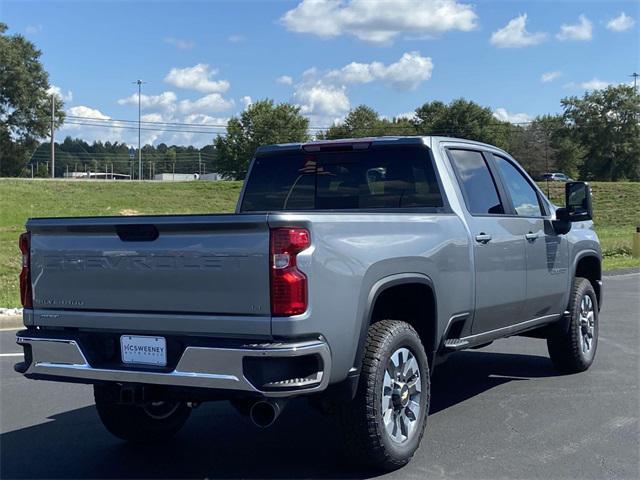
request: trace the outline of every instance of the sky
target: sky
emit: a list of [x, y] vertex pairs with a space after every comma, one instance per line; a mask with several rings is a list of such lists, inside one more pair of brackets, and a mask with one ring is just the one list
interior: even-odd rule
[[[238, 115], [252, 102], [266, 98], [298, 105], [313, 127], [326, 127], [344, 118], [350, 109], [365, 103], [386, 117], [409, 115], [423, 103], [436, 100], [446, 102], [462, 97], [491, 108], [496, 118], [523, 123], [540, 114], [560, 112], [560, 99], [612, 84], [629, 83], [631, 73], [640, 71], [640, 0], [619, 1], [413, 0], [172, 1], [56, 1], [0, 0], [0, 21], [9, 25], [9, 33], [23, 34], [41, 50], [44, 67], [49, 73], [52, 90], [64, 100], [68, 120], [56, 135], [137, 144], [138, 97], [135, 81], [142, 78], [143, 143], [208, 144], [231, 116]], [[113, 118], [132, 122], [112, 123]]]

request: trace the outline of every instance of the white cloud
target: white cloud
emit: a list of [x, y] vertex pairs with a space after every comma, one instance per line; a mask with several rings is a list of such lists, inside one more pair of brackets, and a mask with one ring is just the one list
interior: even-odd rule
[[606, 25], [607, 29], [617, 32], [622, 32], [631, 29], [635, 25], [635, 21], [632, 17], [627, 15], [623, 12], [621, 12], [620, 15], [608, 21]]
[[198, 113], [217, 112], [227, 110], [234, 106], [234, 101], [225, 99], [220, 93], [211, 93], [200, 98], [194, 101], [188, 100], [183, 100], [179, 102], [179, 110], [184, 113]]
[[52, 84], [46, 92], [50, 95], [55, 95], [59, 97], [62, 101], [67, 102], [71, 102], [73, 99], [73, 93], [69, 89], [65, 95], [64, 93], [60, 87], [53, 85]]
[[300, 113], [308, 116], [318, 123], [330, 123], [337, 117], [342, 117], [349, 111], [350, 107], [349, 99], [346, 93], [346, 88], [322, 83], [322, 81], [304, 81], [297, 85], [293, 94], [293, 101], [301, 107]]
[[533, 119], [531, 116], [525, 113], [512, 113], [508, 112], [505, 108], [497, 108], [493, 114], [494, 118], [504, 122], [508, 122], [514, 124], [520, 124], [529, 122]]
[[171, 37], [164, 38], [164, 42], [177, 48], [183, 50], [191, 49], [195, 47], [195, 42], [188, 40]]
[[106, 115], [97, 109], [85, 106], [74, 106], [66, 110], [66, 113], [71, 116], [85, 117], [86, 118], [101, 120], [107, 120], [111, 118], [110, 116]]
[[[153, 122], [158, 125], [143, 124], [142, 137], [142, 144], [156, 144], [160, 143], [184, 145], [192, 145], [200, 147], [211, 143], [211, 139], [218, 133], [224, 133], [229, 118], [211, 116], [201, 113], [192, 113], [181, 115], [176, 112], [147, 112], [140, 117], [143, 122]], [[56, 135], [59, 140], [68, 135], [81, 138], [88, 142], [99, 141], [123, 142], [129, 145], [137, 146], [137, 128], [118, 128], [122, 126], [131, 126], [120, 122], [109, 123], [111, 117], [94, 108], [83, 106], [77, 106], [67, 109], [67, 115], [80, 116], [84, 119], [67, 119]], [[195, 127], [182, 127], [186, 132], [174, 132], [175, 127], [161, 123], [174, 122], [191, 124]], [[209, 128], [197, 128], [198, 124]], [[84, 124], [70, 123], [80, 121]], [[143, 130], [147, 128], [152, 130]]]
[[527, 14], [523, 14], [510, 20], [506, 26], [494, 32], [491, 37], [490, 42], [493, 45], [500, 48], [518, 48], [540, 44], [546, 40], [548, 34], [541, 32], [531, 33], [526, 30]]
[[[144, 109], [160, 108], [164, 110], [173, 111], [175, 108], [177, 97], [175, 93], [171, 91], [165, 91], [158, 95], [151, 95], [141, 94], [140, 99], [141, 108]], [[120, 105], [138, 105], [138, 94], [134, 93], [128, 97], [120, 99], [116, 102]]]
[[[88, 142], [99, 141], [122, 141], [124, 130], [109, 126], [108, 120], [112, 118], [97, 109], [82, 105], [66, 108], [67, 118], [65, 122], [55, 135], [59, 142], [66, 136], [81, 138]], [[83, 117], [81, 118], [72, 118], [74, 117]]]
[[293, 84], [293, 80], [291, 76], [283, 75], [276, 79], [276, 82], [283, 85], [291, 85]]
[[25, 29], [25, 33], [32, 35], [36, 35], [42, 31], [42, 25], [28, 25]]
[[146, 122], [165, 122], [165, 115], [164, 117], [161, 113], [155, 112], [153, 113], [149, 113], [141, 115], [141, 121]]
[[603, 89], [614, 83], [605, 81], [595, 77], [589, 81], [581, 82], [570, 82], [562, 86], [567, 89], [573, 89], [596, 90]]
[[401, 34], [425, 36], [434, 35], [451, 30], [469, 31], [477, 27], [477, 16], [472, 6], [454, 0], [303, 0], [293, 9], [286, 12], [281, 21], [286, 28], [293, 32], [313, 34], [325, 38], [336, 37], [342, 35], [352, 35], [361, 40], [376, 43], [389, 43]]
[[575, 40], [582, 41], [591, 40], [593, 35], [593, 26], [591, 21], [584, 15], [580, 15], [577, 24], [561, 24], [560, 31], [556, 36], [559, 40]]
[[230, 43], [240, 43], [245, 41], [246, 39], [247, 38], [243, 35], [239, 34], [233, 34], [228, 37], [227, 40]]
[[402, 91], [415, 89], [422, 83], [430, 78], [433, 70], [433, 64], [431, 58], [422, 56], [419, 52], [405, 53], [398, 61], [387, 65], [377, 61], [366, 63], [353, 62], [341, 68], [327, 71], [322, 71], [314, 67], [304, 72], [300, 81], [295, 85], [292, 99], [294, 103], [300, 106], [302, 114], [311, 117], [313, 122], [321, 124], [329, 124], [340, 120], [351, 108], [348, 92], [348, 86], [379, 81], [394, 89]]
[[391, 118], [401, 119], [405, 119], [412, 120], [416, 119], [416, 115], [415, 111], [412, 111], [408, 112], [403, 112], [398, 114]]
[[552, 82], [562, 76], [562, 72], [558, 71], [550, 71], [552, 72], [547, 72], [542, 74], [541, 77], [541, 82], [546, 83]]
[[226, 92], [230, 86], [229, 82], [225, 80], [214, 80], [210, 79], [217, 74], [217, 70], [210, 68], [208, 64], [199, 63], [192, 67], [181, 68], [172, 68], [165, 78], [165, 82], [180, 88], [186, 89], [190, 89], [205, 93], [217, 93]]
[[242, 98], [241, 96], [240, 102], [243, 106], [243, 109], [246, 110], [253, 102], [251, 97], [249, 96], [243, 96]]
[[199, 114], [189, 114], [184, 117], [184, 122], [186, 123], [202, 125], [220, 126], [224, 126], [228, 123], [229, 119], [228, 117], [215, 117], [204, 114], [197, 113]]
[[332, 70], [326, 76], [326, 80], [343, 84], [369, 83], [375, 80], [380, 80], [387, 85], [398, 90], [414, 90], [423, 82], [430, 78], [433, 70], [433, 63], [430, 57], [422, 57], [419, 52], [404, 53], [398, 61], [387, 66], [380, 62], [373, 62], [368, 64], [353, 62], [338, 70]]

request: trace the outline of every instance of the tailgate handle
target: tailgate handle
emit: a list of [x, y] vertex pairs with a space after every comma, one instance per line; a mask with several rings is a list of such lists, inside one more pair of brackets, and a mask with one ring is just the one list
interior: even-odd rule
[[138, 242], [143, 241], [155, 241], [159, 236], [158, 230], [154, 225], [144, 224], [140, 224], [136, 225], [116, 225], [116, 231], [119, 237], [123, 241], [134, 241]]

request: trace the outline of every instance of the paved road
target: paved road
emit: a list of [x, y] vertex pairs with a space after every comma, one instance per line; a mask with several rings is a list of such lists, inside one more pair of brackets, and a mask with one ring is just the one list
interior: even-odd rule
[[[640, 479], [639, 426], [639, 352], [640, 274], [606, 278], [606, 303], [601, 316], [601, 335], [596, 364], [589, 372], [568, 376], [557, 376], [548, 360], [544, 341], [521, 338], [500, 341], [484, 349], [456, 354], [441, 366], [434, 381], [432, 407], [425, 441], [410, 465], [387, 477], [401, 479], [449, 478]], [[271, 430], [258, 431], [225, 404], [204, 405], [196, 410], [185, 428], [172, 443], [154, 447], [129, 446], [109, 436], [103, 429], [92, 406], [91, 387], [28, 381], [13, 373], [12, 365], [17, 358], [0, 356], [0, 478], [113, 478], [189, 477], [212, 478], [366, 478], [370, 473], [357, 470], [340, 456], [339, 432], [333, 421], [310, 410], [304, 401], [293, 402]], [[0, 352], [5, 354], [17, 351], [12, 341], [13, 332], [0, 332]]]

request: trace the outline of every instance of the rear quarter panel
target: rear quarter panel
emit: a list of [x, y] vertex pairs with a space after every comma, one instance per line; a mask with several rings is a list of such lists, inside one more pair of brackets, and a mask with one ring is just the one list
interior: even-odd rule
[[368, 322], [368, 308], [369, 294], [376, 283], [393, 275], [409, 273], [428, 277], [434, 285], [437, 304], [437, 337], [441, 335], [450, 317], [460, 311], [469, 311], [472, 305], [472, 286], [473, 278], [469, 257], [469, 242], [467, 232], [460, 218], [453, 214], [407, 213], [313, 213], [272, 214], [269, 218], [270, 227], [303, 226], [311, 231], [312, 247], [298, 255], [298, 267], [308, 276], [309, 308], [305, 314], [286, 318], [272, 317], [272, 335], [288, 337], [312, 333], [322, 334], [327, 340], [332, 352], [333, 369], [331, 379], [332, 383], [344, 379], [354, 364], [362, 322]]

